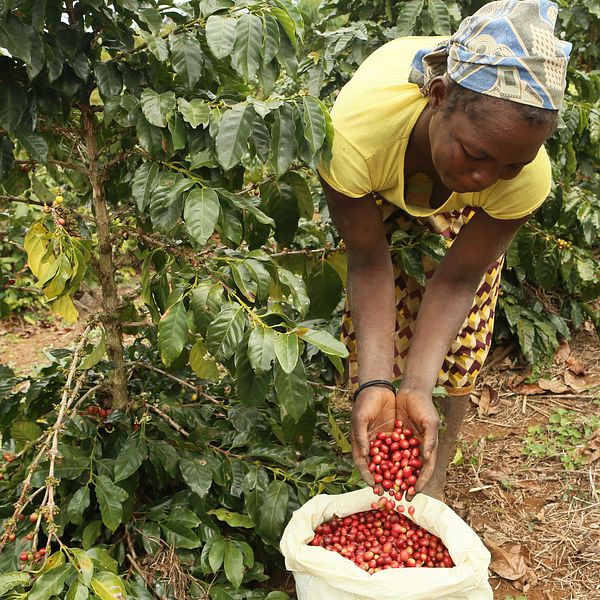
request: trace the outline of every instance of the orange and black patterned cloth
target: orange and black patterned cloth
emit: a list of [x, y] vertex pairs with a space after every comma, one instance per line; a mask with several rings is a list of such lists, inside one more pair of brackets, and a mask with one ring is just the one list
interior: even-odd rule
[[[441, 367], [437, 385], [444, 386], [450, 396], [462, 396], [471, 392], [491, 346], [496, 304], [500, 287], [501, 271], [504, 260], [502, 255], [486, 272], [475, 295], [473, 304]], [[396, 322], [394, 374], [395, 378], [401, 378], [405, 361], [409, 350], [424, 289], [415, 278], [409, 276], [394, 265], [396, 304]], [[462, 228], [476, 212], [470, 207], [420, 218], [414, 217], [386, 202], [379, 200], [385, 222], [389, 224], [391, 229], [400, 228], [409, 233], [414, 233], [425, 228], [444, 237], [449, 247]], [[349, 376], [350, 386], [353, 390], [358, 384], [357, 346], [353, 323], [347, 303], [342, 322], [341, 338], [349, 350]], [[424, 254], [422, 261], [427, 281], [431, 278], [437, 264]]]

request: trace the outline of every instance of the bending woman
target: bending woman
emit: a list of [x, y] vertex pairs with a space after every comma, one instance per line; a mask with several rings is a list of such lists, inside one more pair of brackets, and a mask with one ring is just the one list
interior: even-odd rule
[[[465, 20], [451, 39], [421, 37], [401, 38], [386, 44], [370, 55], [340, 92], [331, 113], [335, 131], [332, 162], [318, 167], [333, 220], [348, 250], [348, 306], [342, 332], [350, 353], [350, 381], [358, 389], [352, 413], [353, 459], [367, 483], [374, 483], [367, 466], [369, 440], [379, 431], [392, 429], [395, 417], [411, 422], [423, 439], [424, 465], [415, 490], [443, 499], [446, 472], [470, 393], [489, 350], [504, 253], [517, 232], [547, 197], [551, 184], [551, 168], [543, 144], [552, 131], [563, 96], [570, 45], [553, 36], [558, 6], [546, 0], [504, 0], [490, 3]], [[444, 236], [450, 249], [438, 266], [425, 258], [426, 285], [424, 289], [393, 262], [389, 248], [390, 233], [399, 228], [409, 233], [427, 230]], [[446, 425], [438, 443], [439, 419], [431, 397], [435, 385], [445, 386], [448, 396], [440, 402]], [[401, 385], [397, 393], [386, 383], [401, 378]]]

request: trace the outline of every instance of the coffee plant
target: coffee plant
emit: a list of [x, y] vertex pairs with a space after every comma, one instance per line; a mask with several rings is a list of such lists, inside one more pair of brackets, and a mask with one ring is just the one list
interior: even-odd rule
[[[26, 376], [0, 366], [0, 520], [0, 597], [5, 598], [136, 598], [287, 599], [277, 543], [290, 513], [317, 492], [339, 493], [361, 485], [349, 459], [346, 415], [334, 402], [347, 351], [336, 338], [345, 276], [344, 248], [331, 223], [313, 172], [319, 160], [327, 161], [333, 133], [327, 110], [339, 88], [372, 50], [400, 34], [445, 35], [481, 4], [417, 0], [387, 2], [256, 0], [64, 0], [5, 0], [0, 2], [0, 141], [1, 315], [42, 303], [66, 322], [86, 319], [74, 349], [48, 352], [51, 363]], [[561, 30], [574, 44], [567, 98], [558, 129], [548, 146], [554, 162], [556, 186], [550, 199], [510, 249], [497, 334], [517, 338], [526, 359], [539, 365], [571, 330], [596, 317], [592, 304], [598, 294], [597, 263], [599, 220], [598, 10], [593, 0], [582, 0], [562, 6]], [[395, 254], [420, 277], [414, 255], [419, 249], [436, 254], [436, 240], [425, 238], [395, 245]], [[101, 289], [101, 308], [90, 316], [78, 317], [82, 291]]]

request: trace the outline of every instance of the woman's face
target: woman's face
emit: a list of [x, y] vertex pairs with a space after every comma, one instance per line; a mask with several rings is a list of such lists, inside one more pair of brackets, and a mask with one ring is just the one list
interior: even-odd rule
[[432, 106], [433, 112], [429, 127], [429, 139], [434, 167], [443, 184], [449, 189], [456, 192], [477, 192], [489, 187], [501, 179], [510, 179], [516, 177], [526, 165], [534, 160], [541, 146], [550, 132], [551, 124], [531, 124], [519, 115], [519, 105], [504, 101], [486, 97], [472, 104], [467, 113], [459, 107], [450, 113], [444, 110], [444, 103], [448, 101], [447, 93], [437, 106]]

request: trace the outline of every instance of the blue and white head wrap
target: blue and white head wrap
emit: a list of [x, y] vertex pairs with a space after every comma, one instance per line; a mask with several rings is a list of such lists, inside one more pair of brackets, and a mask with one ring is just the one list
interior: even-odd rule
[[557, 4], [548, 0], [501, 0], [488, 3], [473, 15], [463, 20], [457, 32], [446, 42], [432, 49], [421, 49], [414, 58], [409, 81], [418, 84], [425, 93], [430, 82], [435, 77], [447, 73], [453, 81], [466, 88], [479, 93], [549, 110], [558, 110], [561, 105], [566, 83], [566, 71], [572, 44], [554, 37], [554, 29], [558, 13]]

